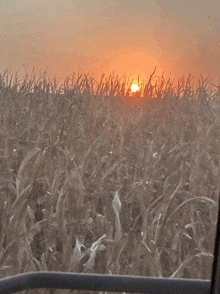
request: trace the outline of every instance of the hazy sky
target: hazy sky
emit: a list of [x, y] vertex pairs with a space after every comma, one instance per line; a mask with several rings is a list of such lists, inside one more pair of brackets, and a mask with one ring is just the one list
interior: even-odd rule
[[83, 71], [89, 71], [99, 75], [104, 72], [110, 74], [113, 70], [121, 76], [125, 73], [136, 79], [139, 73], [141, 80], [147, 79], [157, 65], [156, 75], [161, 75], [163, 71], [167, 77], [172, 70], [171, 77], [187, 76], [190, 72], [193, 76], [198, 76], [201, 72], [205, 76], [209, 75], [215, 83], [220, 74], [220, 0], [132, 0], [46, 0], [0, 0], [1, 28], [1, 71], [10, 64], [12, 71], [23, 70], [24, 63], [30, 71], [34, 65], [35, 69], [48, 69], [48, 75], [52, 78], [56, 76], [62, 79], [80, 67]]

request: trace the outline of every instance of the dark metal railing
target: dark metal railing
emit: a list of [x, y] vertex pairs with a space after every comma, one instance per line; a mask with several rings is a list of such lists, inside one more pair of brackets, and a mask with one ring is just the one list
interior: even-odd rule
[[[57, 272], [33, 272], [20, 274], [10, 277], [5, 278], [0, 280], [0, 293], [3, 294], [14, 293], [25, 290], [39, 288], [69, 289], [93, 291], [127, 292], [136, 293], [169, 294], [167, 293], [178, 294], [216, 294], [220, 293], [219, 288], [220, 266], [220, 262], [219, 258], [220, 254], [220, 213], [218, 212], [217, 228], [212, 275], [212, 280], [202, 280], [176, 279], [129, 276], [111, 275], [89, 274], [80, 274]], [[219, 209], [220, 207], [220, 196], [219, 198]]]
[[192, 293], [205, 294], [209, 294], [210, 292], [211, 281], [178, 279], [154, 278], [127, 276], [88, 274], [78, 274], [58, 272], [33, 272], [29, 273], [21, 274], [3, 279], [0, 282], [0, 293], [13, 293], [28, 289], [41, 288], [72, 289], [95, 291], [127, 292], [134, 293], [149, 293], [162, 294], [166, 293], [181, 294]]

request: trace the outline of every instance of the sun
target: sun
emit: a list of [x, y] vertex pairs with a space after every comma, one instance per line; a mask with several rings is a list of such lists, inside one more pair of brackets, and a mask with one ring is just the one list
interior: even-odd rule
[[136, 92], [138, 89], [139, 88], [137, 84], [133, 84], [131, 87], [131, 91], [134, 92]]

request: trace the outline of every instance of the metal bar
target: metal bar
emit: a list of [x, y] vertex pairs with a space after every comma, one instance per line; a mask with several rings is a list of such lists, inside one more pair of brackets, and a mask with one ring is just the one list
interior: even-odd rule
[[219, 211], [220, 207], [220, 195], [219, 197], [218, 216], [217, 222], [217, 226], [215, 242], [214, 256], [212, 272], [211, 287], [210, 294], [218, 294], [220, 293], [219, 290], [220, 274], [220, 215]]
[[88, 274], [79, 274], [59, 272], [45, 272], [33, 272], [20, 274], [2, 279], [0, 281], [0, 294], [13, 293], [29, 289], [41, 288], [72, 289], [95, 291], [125, 292], [136, 293], [169, 294], [167, 293], [178, 294], [209, 294], [210, 292], [211, 280], [200, 280], [178, 279], [143, 277], [112, 275]]

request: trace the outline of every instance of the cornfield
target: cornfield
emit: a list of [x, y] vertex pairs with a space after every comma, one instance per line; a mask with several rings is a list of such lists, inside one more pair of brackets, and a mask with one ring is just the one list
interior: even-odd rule
[[[187, 80], [179, 79], [177, 88], [163, 78], [154, 84], [151, 75], [148, 82], [134, 95], [118, 76], [101, 77], [100, 82], [96, 82], [89, 74], [79, 75], [76, 79], [67, 77], [58, 89], [56, 79], [49, 81], [44, 74], [37, 79], [35, 74], [24, 76], [22, 81], [5, 69], [0, 76], [0, 256], [0, 278], [32, 271], [51, 271], [129, 275], [155, 277], [200, 279], [211, 279], [211, 275], [220, 189], [220, 115], [219, 110], [220, 86], [213, 85], [217, 91], [212, 90], [208, 78], [199, 79], [197, 89], [192, 86], [191, 75]], [[73, 290], [37, 290], [22, 291], [26, 293], [73, 293]], [[125, 102], [141, 96], [141, 101], [130, 103]]]

